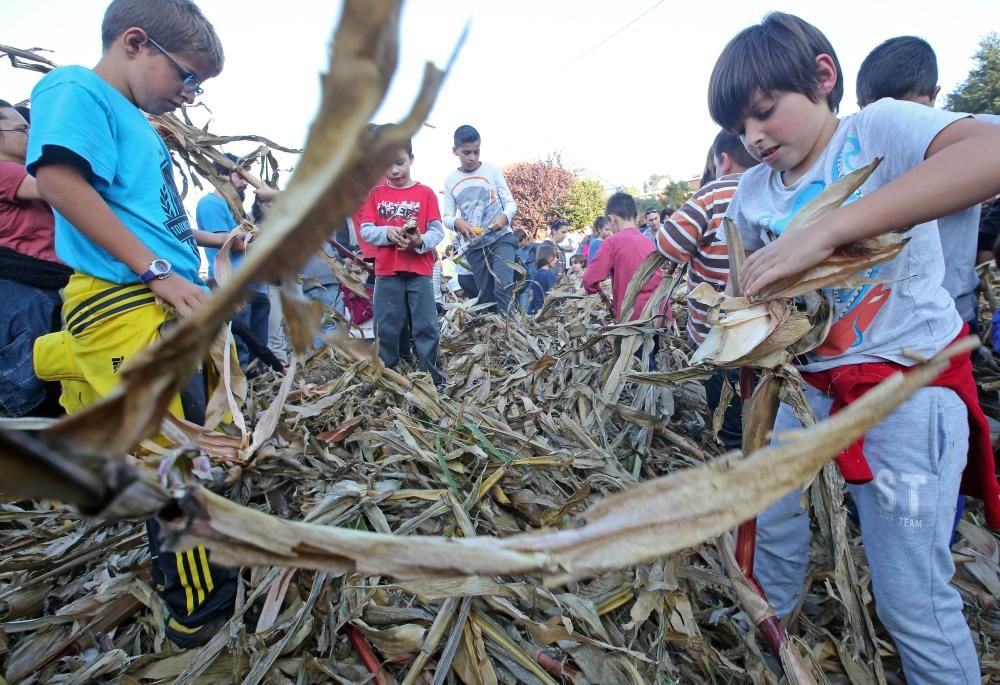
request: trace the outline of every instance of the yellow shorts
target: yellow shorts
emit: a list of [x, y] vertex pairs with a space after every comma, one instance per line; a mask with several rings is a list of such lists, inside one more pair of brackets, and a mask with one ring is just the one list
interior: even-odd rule
[[[159, 340], [161, 327], [168, 319], [166, 311], [149, 288], [142, 284], [120, 285], [75, 271], [63, 292], [62, 322], [64, 330], [37, 338], [34, 345], [34, 365], [36, 376], [47, 381], [59, 381], [62, 387], [60, 402], [69, 415], [78, 412], [105, 396], [120, 383], [119, 372], [132, 357]], [[184, 417], [179, 395], [171, 402], [170, 410], [175, 416]]]

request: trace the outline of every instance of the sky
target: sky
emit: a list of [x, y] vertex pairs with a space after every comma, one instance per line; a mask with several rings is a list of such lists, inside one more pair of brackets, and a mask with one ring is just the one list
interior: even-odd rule
[[[483, 160], [501, 165], [559, 154], [565, 166], [613, 186], [638, 186], [653, 173], [684, 179], [701, 174], [707, 150], [718, 129], [707, 114], [707, 82], [718, 54], [731, 37], [772, 9], [796, 13], [825, 32], [837, 52], [846, 77], [842, 115], [856, 111], [854, 80], [863, 57], [880, 42], [895, 35], [917, 35], [929, 41], [938, 54], [941, 91], [946, 94], [967, 77], [979, 39], [989, 31], [1000, 30], [1000, 3], [995, 0], [953, 0], [946, 5], [908, 0], [844, 0], [835, 3], [732, 0], [681, 3], [656, 0], [412, 0], [403, 6], [400, 61], [388, 94], [374, 120], [381, 123], [402, 119], [413, 102], [426, 61], [444, 66], [467, 22], [471, 31], [426, 125], [414, 140], [413, 177], [438, 190], [455, 165], [451, 136], [457, 125], [472, 124], [481, 131]], [[204, 84], [206, 110], [193, 110], [191, 117], [219, 134], [257, 133], [289, 147], [302, 146], [319, 101], [319, 73], [327, 66], [331, 39], [343, 3], [333, 0], [200, 0], [199, 5], [214, 24], [226, 48], [226, 70]], [[55, 63], [93, 66], [100, 57], [100, 23], [107, 0], [38, 0], [9, 4], [0, 27], [0, 43], [22, 48], [46, 47]], [[16, 102], [27, 97], [40, 74], [12, 69], [6, 61], [0, 64], [0, 98]], [[231, 144], [225, 150], [243, 155], [256, 145]], [[295, 157], [282, 156], [282, 165], [293, 166]]]

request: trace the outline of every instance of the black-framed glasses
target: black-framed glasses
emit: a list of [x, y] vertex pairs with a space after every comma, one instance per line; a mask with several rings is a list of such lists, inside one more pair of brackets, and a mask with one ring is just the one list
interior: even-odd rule
[[178, 72], [182, 80], [182, 87], [184, 92], [198, 96], [202, 95], [204, 92], [196, 75], [186, 69], [167, 51], [148, 35], [147, 36], [148, 41], [155, 47], [171, 62]]
[[9, 132], [20, 133], [28, 135], [30, 127], [27, 125], [23, 125], [25, 126], [20, 126], [15, 128], [9, 129], [0, 129], [0, 132]]

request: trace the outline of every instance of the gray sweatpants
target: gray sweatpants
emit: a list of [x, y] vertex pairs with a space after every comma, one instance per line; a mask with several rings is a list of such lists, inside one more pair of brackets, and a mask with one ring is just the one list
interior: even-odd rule
[[431, 374], [435, 383], [443, 383], [444, 377], [438, 365], [440, 331], [435, 304], [431, 277], [414, 274], [399, 274], [392, 276], [376, 276], [373, 301], [375, 331], [379, 342], [379, 356], [386, 366], [392, 368], [398, 363], [401, 352], [401, 337], [409, 314], [412, 337], [421, 368]]
[[[969, 431], [966, 407], [952, 390], [924, 387], [866, 436], [864, 451], [876, 479], [868, 484], [848, 486], [859, 511], [863, 544], [870, 569], [878, 616], [896, 643], [910, 685], [955, 685], [980, 683], [980, 669], [970, 631], [962, 612], [963, 604], [959, 592], [949, 584], [955, 570], [949, 547], [960, 480], [967, 458]], [[755, 573], [779, 616], [783, 617], [794, 609], [807, 572], [810, 532], [808, 515], [803, 511], [797, 490], [775, 504], [759, 516]], [[827, 417], [832, 400], [809, 386], [805, 393], [819, 420]], [[787, 405], [781, 405], [776, 422], [776, 433], [802, 428]]]

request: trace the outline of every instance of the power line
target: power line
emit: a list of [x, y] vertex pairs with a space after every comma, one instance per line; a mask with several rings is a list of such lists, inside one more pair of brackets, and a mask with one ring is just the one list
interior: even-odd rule
[[624, 25], [606, 37], [577, 57], [562, 67], [559, 71], [560, 73], [564, 71], [589, 55], [634, 24], [651, 12], [666, 0], [658, 0], [658, 1]]

